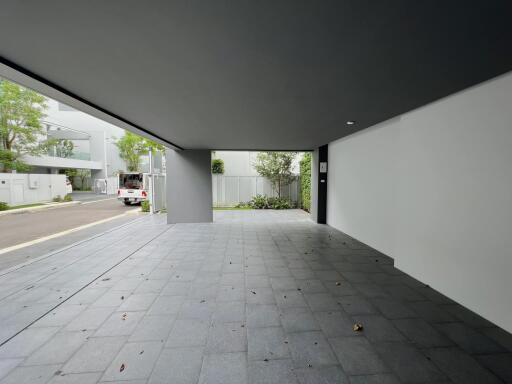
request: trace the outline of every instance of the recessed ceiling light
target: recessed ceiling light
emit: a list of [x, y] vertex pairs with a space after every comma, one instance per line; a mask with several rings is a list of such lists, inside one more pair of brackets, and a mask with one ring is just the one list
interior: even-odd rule
[[355, 123], [355, 121], [351, 120], [350, 120], [345, 123], [348, 125], [354, 125]]

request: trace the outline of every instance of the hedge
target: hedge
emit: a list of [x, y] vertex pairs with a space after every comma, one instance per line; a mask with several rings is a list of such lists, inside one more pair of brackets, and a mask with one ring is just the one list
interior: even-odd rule
[[302, 208], [309, 212], [310, 210], [311, 188], [311, 152], [305, 152], [303, 158], [300, 162], [300, 172], [302, 203]]

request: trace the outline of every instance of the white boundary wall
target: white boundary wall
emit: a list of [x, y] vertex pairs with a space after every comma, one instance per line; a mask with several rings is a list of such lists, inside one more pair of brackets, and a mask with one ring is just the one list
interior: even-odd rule
[[19, 205], [50, 201], [58, 195], [62, 197], [66, 196], [66, 179], [65, 175], [47, 174], [22, 174], [0, 173], [0, 201], [5, 202], [9, 205]]
[[512, 333], [512, 157], [512, 74], [510, 73], [329, 144], [328, 224], [393, 257], [398, 268], [445, 294]]

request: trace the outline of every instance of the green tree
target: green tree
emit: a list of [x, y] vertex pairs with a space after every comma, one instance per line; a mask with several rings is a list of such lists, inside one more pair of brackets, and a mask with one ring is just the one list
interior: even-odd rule
[[163, 152], [165, 147], [152, 141], [130, 132], [126, 132], [124, 136], [115, 143], [119, 149], [119, 155], [127, 163], [127, 170], [131, 172], [139, 171], [140, 169], [141, 156], [148, 154], [150, 149], [154, 152], [159, 151]]
[[214, 159], [213, 158], [211, 167], [212, 173], [213, 174], [224, 174], [224, 161], [221, 159]]
[[300, 171], [302, 208], [308, 212], [310, 211], [311, 189], [311, 152], [305, 152], [300, 162]]
[[[86, 190], [90, 187], [86, 184], [86, 179], [91, 177], [91, 170], [89, 169], [79, 169], [69, 168], [62, 171], [69, 179], [72, 185], [74, 191], [75, 190]], [[80, 179], [80, 185], [79, 188], [76, 184], [76, 178]]]
[[72, 141], [71, 140], [63, 139], [58, 139], [55, 144], [55, 148], [56, 156], [64, 158], [68, 158], [72, 156], [73, 155], [74, 145]]
[[281, 197], [281, 191], [282, 187], [290, 184], [293, 180], [292, 167], [292, 163], [296, 156], [296, 152], [259, 152], [256, 161], [253, 165], [259, 175], [267, 178], [271, 183], [274, 190], [278, 193], [278, 197]]
[[31, 167], [22, 161], [22, 155], [28, 155], [39, 156], [47, 152], [49, 146], [53, 145], [54, 141], [46, 140], [46, 134], [45, 130], [41, 124], [41, 119], [45, 116], [44, 112], [47, 107], [46, 102], [46, 98], [34, 91], [25, 88], [4, 79], [0, 79], [0, 171], [6, 172], [17, 171], [28, 171]]

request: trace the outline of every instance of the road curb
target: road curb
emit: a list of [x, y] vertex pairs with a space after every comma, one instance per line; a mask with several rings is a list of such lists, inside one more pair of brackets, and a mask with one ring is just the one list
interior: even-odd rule
[[39, 210], [50, 209], [66, 207], [67, 206], [80, 204], [80, 201], [73, 201], [69, 202], [65, 202], [47, 203], [42, 203], [45, 205], [15, 209], [8, 210], [4, 211], [0, 211], [0, 216], [19, 213], [37, 211]]

